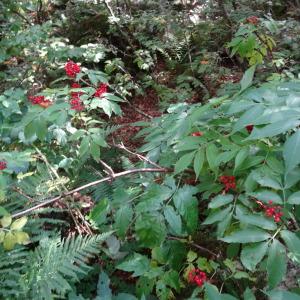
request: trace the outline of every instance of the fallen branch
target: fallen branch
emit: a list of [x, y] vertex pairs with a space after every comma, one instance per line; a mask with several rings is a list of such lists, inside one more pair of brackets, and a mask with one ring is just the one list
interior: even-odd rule
[[70, 191], [65, 192], [60, 195], [53, 198], [47, 200], [39, 204], [32, 207], [16, 213], [12, 215], [12, 218], [18, 218], [22, 216], [26, 215], [38, 209], [49, 205], [65, 197], [73, 194], [80, 191], [99, 184], [108, 181], [112, 180], [116, 178], [136, 173], [158, 172], [163, 172], [165, 173], [170, 171], [169, 169], [161, 168], [141, 168], [139, 169], [134, 169], [121, 172], [117, 173], [114, 173], [114, 177], [109, 176], [92, 182], [79, 187], [74, 189]]

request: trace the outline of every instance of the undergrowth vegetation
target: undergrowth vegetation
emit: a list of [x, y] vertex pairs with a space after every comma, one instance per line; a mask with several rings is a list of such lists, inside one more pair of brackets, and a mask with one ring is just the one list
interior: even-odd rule
[[205, 0], [192, 1], [84, 0], [3, 0], [0, 4], [0, 229], [0, 299], [141, 300], [197, 299], [214, 300], [245, 299], [300, 300], [300, 59], [299, 51], [300, 5], [298, 0], [283, 1]]

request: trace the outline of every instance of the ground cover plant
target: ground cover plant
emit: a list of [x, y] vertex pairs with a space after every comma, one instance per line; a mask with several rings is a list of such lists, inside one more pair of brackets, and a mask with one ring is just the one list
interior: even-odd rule
[[0, 299], [152, 300], [187, 299], [223, 300], [244, 299], [299, 300], [300, 296], [300, 101], [299, 35], [300, 5], [298, 0], [283, 1], [205, 0], [190, 1], [24, 0], [16, 2], [5, 0], [0, 3], [0, 234]]

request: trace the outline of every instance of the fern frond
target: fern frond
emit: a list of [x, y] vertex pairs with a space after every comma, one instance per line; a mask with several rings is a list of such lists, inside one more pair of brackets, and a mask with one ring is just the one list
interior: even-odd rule
[[27, 294], [30, 299], [53, 299], [56, 293], [61, 296], [66, 294], [66, 292], [71, 291], [71, 283], [78, 281], [78, 277], [77, 274], [81, 273], [86, 274], [90, 267], [87, 265], [88, 259], [99, 253], [101, 249], [100, 245], [111, 233], [108, 232], [100, 235], [92, 236], [80, 236], [68, 238], [63, 240], [46, 238], [40, 242], [40, 246], [31, 254], [28, 260], [28, 266], [29, 270], [23, 280], [27, 285]]

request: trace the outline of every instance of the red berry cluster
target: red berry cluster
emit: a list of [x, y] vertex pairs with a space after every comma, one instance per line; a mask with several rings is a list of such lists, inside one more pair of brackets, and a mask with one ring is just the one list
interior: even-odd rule
[[95, 97], [100, 97], [98, 98], [103, 97], [101, 96], [105, 93], [107, 93], [107, 91], [108, 85], [104, 83], [102, 83], [98, 88], [95, 93], [94, 96]]
[[200, 288], [204, 283], [206, 280], [207, 282], [207, 277], [205, 272], [204, 272], [199, 269], [194, 269], [190, 271], [188, 275], [188, 280], [190, 283], [194, 283], [198, 285]]
[[200, 131], [196, 132], [194, 132], [190, 135], [194, 137], [199, 137], [203, 135], [204, 134]]
[[30, 102], [34, 105], [38, 105], [42, 107], [46, 108], [52, 104], [50, 100], [45, 99], [45, 96], [29, 96], [28, 98]]
[[[71, 100], [70, 98], [71, 109], [78, 111], [82, 111], [84, 108], [84, 106], [80, 98], [80, 96], [84, 93], [79, 91], [80, 92], [71, 92]], [[71, 86], [71, 88], [81, 88], [80, 84], [76, 83], [73, 83]]]
[[260, 201], [255, 201], [264, 209], [266, 217], [274, 218], [274, 221], [277, 223], [281, 221], [281, 217], [283, 216], [282, 207], [280, 206], [273, 205], [273, 201], [271, 200], [269, 200], [268, 203], [270, 205], [266, 205], [264, 204]]
[[81, 70], [79, 65], [74, 62], [71, 60], [69, 60], [65, 65], [65, 71], [68, 77], [73, 78], [77, 77], [76, 76], [76, 74], [80, 73]]
[[247, 23], [252, 23], [250, 24], [257, 25], [259, 22], [259, 20], [257, 16], [251, 16], [246, 19]]
[[251, 124], [249, 125], [248, 125], [245, 127], [249, 134], [251, 133], [254, 127], [255, 126]]
[[3, 170], [7, 168], [7, 163], [4, 161], [0, 161], [0, 170]]
[[220, 182], [225, 185], [224, 191], [227, 192], [231, 189], [235, 189], [236, 187], [235, 176], [230, 176], [224, 175], [219, 177]]
[[[80, 92], [71, 92], [71, 96], [74, 97], [78, 97], [82, 95], [83, 94], [85, 93], [78, 91]], [[71, 88], [74, 89], [81, 88], [81, 85], [75, 82], [71, 84]]]

